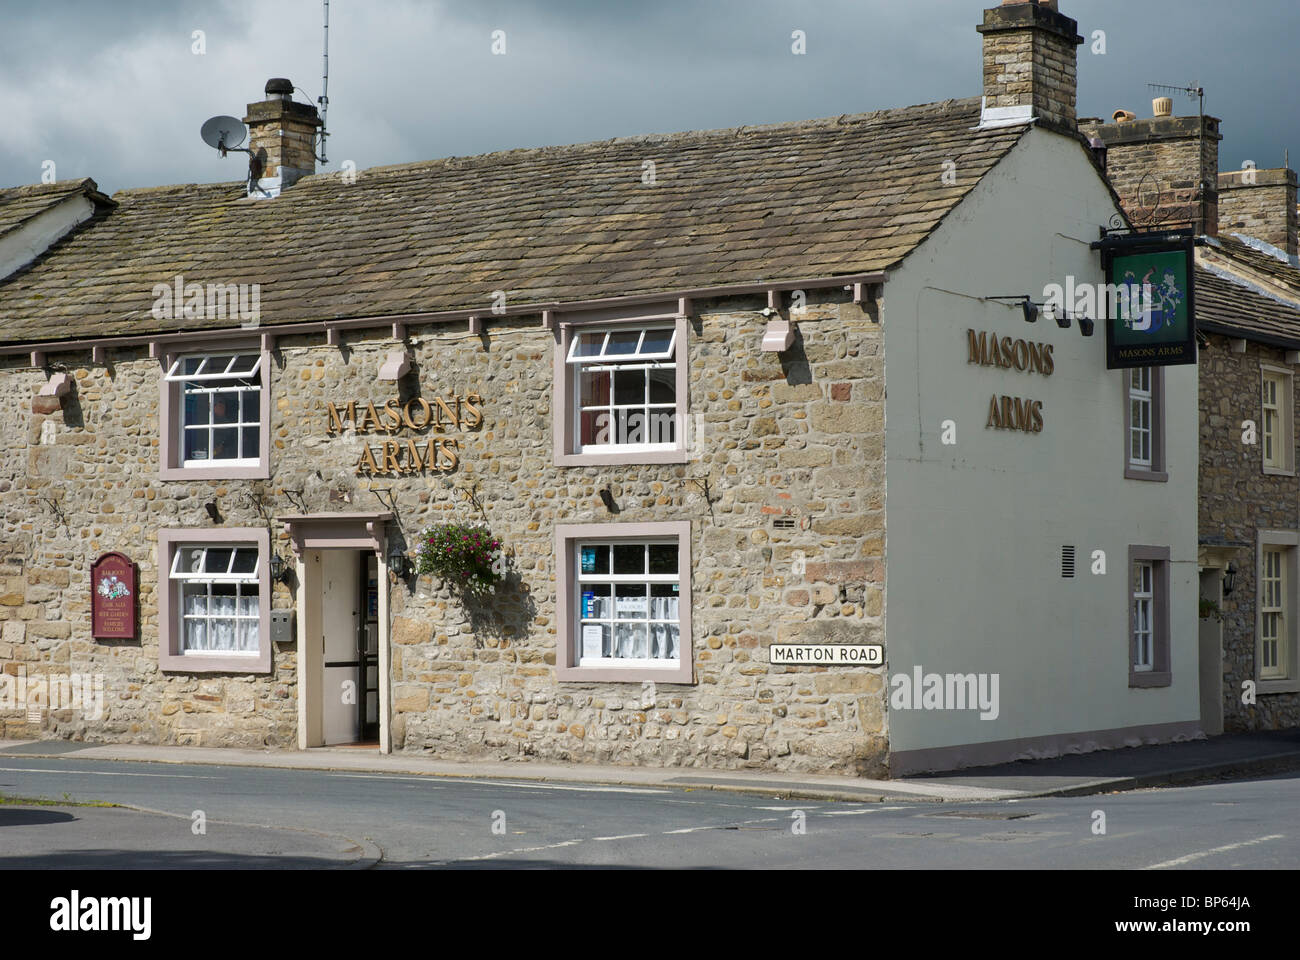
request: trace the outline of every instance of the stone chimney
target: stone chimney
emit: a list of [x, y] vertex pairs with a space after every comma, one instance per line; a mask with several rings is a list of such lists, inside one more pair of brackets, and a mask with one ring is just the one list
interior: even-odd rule
[[1157, 116], [1147, 119], [1133, 119], [1110, 123], [1085, 123], [1080, 130], [1087, 137], [1100, 139], [1107, 148], [1107, 175], [1134, 226], [1169, 229], [1193, 228], [1198, 234], [1217, 235], [1219, 220], [1218, 161], [1219, 119], [1208, 116], [1183, 117]]
[[243, 119], [249, 128], [249, 148], [253, 153], [252, 160], [260, 195], [273, 196], [302, 177], [315, 172], [317, 133], [321, 125], [316, 106], [291, 100], [294, 85], [286, 78], [271, 78], [265, 85], [266, 100], [247, 105], [247, 115]]
[[1298, 255], [1297, 188], [1297, 173], [1286, 168], [1264, 170], [1251, 169], [1218, 174], [1219, 203], [1218, 207], [1219, 229], [1225, 233], [1238, 233], [1267, 242], [1293, 256]]
[[1077, 22], [1057, 11], [1057, 0], [1026, 2], [1003, 0], [1003, 5], [985, 10], [983, 23], [977, 28], [983, 37], [983, 89], [986, 109], [1013, 108], [1029, 109], [1040, 125], [1073, 134], [1076, 130], [1077, 46], [1085, 41], [1077, 32]]

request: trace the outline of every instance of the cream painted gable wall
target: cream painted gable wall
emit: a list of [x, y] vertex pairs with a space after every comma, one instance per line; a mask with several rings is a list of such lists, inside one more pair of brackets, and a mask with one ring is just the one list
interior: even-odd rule
[[[1106, 370], [1104, 325], [1089, 339], [1046, 318], [1026, 324], [1019, 306], [971, 298], [1028, 293], [1040, 303], [1047, 283], [1102, 282], [1100, 255], [1088, 248], [1117, 209], [1080, 143], [1033, 128], [884, 286], [887, 503], [887, 651], [889, 676], [913, 672], [998, 674], [999, 716], [983, 721], [975, 711], [888, 709], [891, 753], [1068, 734], [1053, 745], [1006, 744], [1001, 753], [1012, 756], [1115, 741], [1092, 733], [1135, 727], [1160, 738], [1185, 734], [1165, 725], [1198, 721], [1197, 603], [1197, 368], [1193, 365], [1166, 368], [1167, 483], [1125, 480], [1121, 371]], [[1128, 545], [1170, 546], [1172, 687], [1152, 689], [1129, 688]], [[1054, 345], [1052, 375], [967, 363], [967, 328]], [[990, 399], [995, 393], [1042, 401], [1042, 433], [986, 428]], [[1075, 579], [1061, 577], [1061, 548], [1075, 544], [1078, 558]], [[1094, 550], [1105, 551], [1106, 574], [1090, 573]], [[941, 443], [944, 420], [955, 424], [955, 445]], [[989, 750], [970, 753], [988, 763]]]

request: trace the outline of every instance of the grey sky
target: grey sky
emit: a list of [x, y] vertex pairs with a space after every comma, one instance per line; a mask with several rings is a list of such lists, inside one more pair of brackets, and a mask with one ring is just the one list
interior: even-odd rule
[[[536, 145], [570, 143], [636, 134], [799, 120], [979, 94], [981, 84], [979, 23], [986, 0], [337, 0], [330, 3], [329, 171], [348, 159], [364, 167]], [[44, 0], [0, 0], [0, 186], [38, 182], [44, 161], [54, 160], [59, 180], [91, 175], [104, 189], [241, 179], [245, 164], [239, 154], [222, 160], [198, 138], [200, 123], [216, 113], [242, 116], [270, 76], [287, 76], [313, 100], [321, 93], [321, 3], [317, 0]], [[1295, 0], [1061, 0], [1062, 11], [1077, 19], [1088, 43], [1080, 48], [1080, 116], [1108, 116], [1119, 106], [1150, 116], [1149, 82], [1204, 85], [1207, 112], [1223, 118], [1220, 169], [1281, 166], [1286, 147], [1300, 148], [1300, 115], [1294, 73], [1300, 6]], [[506, 55], [492, 55], [492, 31], [506, 31]], [[791, 32], [806, 32], [807, 54], [791, 53]], [[1095, 30], [1105, 30], [1106, 54], [1091, 52]], [[192, 53], [194, 30], [205, 31], [206, 54]], [[1195, 101], [1178, 98], [1175, 113], [1195, 113]]]

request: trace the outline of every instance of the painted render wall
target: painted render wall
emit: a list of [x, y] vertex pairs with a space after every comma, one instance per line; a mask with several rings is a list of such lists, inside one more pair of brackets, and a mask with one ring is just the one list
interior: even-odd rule
[[[1069, 734], [1063, 741], [963, 752], [963, 764], [1116, 742], [1086, 733], [1198, 720], [1197, 631], [1197, 374], [1195, 365], [1166, 368], [1167, 484], [1124, 479], [1122, 373], [1105, 369], [1105, 338], [1101, 323], [1091, 339], [1046, 319], [1028, 325], [1018, 304], [983, 303], [968, 297], [1030, 293], [1040, 303], [1045, 283], [1102, 280], [1099, 255], [1087, 247], [1117, 209], [1080, 144], [1035, 128], [886, 283], [882, 311], [886, 352], [888, 667], [891, 678], [921, 665], [926, 672], [999, 674], [1000, 715], [983, 721], [975, 711], [890, 710], [891, 753]], [[1129, 689], [1128, 545], [1170, 546], [1172, 687]], [[1052, 375], [967, 363], [967, 328], [1054, 345]], [[1042, 433], [985, 428], [993, 394], [1042, 400]], [[1077, 547], [1076, 578], [1061, 578], [1061, 548], [1066, 543]], [[1105, 550], [1107, 575], [1090, 574], [1090, 553]], [[941, 423], [956, 421], [956, 445], [941, 444]], [[911, 761], [890, 760], [896, 774]]]

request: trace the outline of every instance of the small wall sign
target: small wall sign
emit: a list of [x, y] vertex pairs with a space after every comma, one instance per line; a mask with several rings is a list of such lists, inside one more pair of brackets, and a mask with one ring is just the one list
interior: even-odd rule
[[121, 553], [111, 552], [100, 556], [91, 567], [91, 592], [92, 634], [94, 638], [115, 639], [135, 639], [137, 634], [137, 580], [135, 564]]
[[769, 662], [774, 665], [847, 665], [880, 666], [884, 663], [883, 645], [815, 644], [773, 644], [769, 649]]

